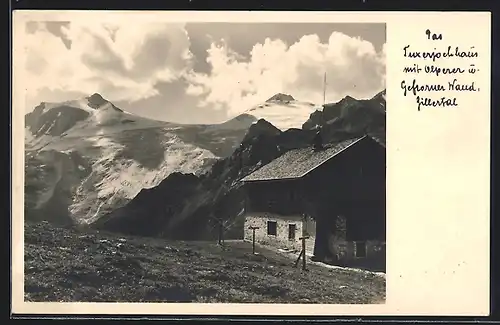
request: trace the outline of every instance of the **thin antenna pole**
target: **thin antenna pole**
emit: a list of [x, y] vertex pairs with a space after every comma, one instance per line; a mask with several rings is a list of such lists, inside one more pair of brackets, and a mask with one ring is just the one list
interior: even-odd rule
[[323, 100], [323, 105], [325, 105], [326, 101], [326, 72], [325, 70], [324, 77], [324, 85]]

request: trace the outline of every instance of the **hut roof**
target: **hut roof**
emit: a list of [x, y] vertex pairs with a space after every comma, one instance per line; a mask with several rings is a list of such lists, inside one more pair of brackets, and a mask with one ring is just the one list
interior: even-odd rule
[[359, 141], [370, 136], [364, 136], [347, 140], [334, 144], [325, 145], [322, 150], [315, 150], [313, 147], [301, 148], [288, 151], [283, 154], [269, 163], [263, 166], [251, 174], [242, 179], [243, 182], [250, 182], [270, 180], [289, 179], [301, 178], [338, 154]]

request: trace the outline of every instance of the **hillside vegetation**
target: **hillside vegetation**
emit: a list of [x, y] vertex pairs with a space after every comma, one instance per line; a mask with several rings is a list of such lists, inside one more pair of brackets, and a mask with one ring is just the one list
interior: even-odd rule
[[94, 231], [81, 231], [75, 228], [56, 228], [47, 223], [27, 222], [25, 229], [25, 299], [29, 301], [88, 302], [178, 302], [275, 303], [315, 303], [352, 304], [383, 303], [385, 299], [385, 278], [372, 273], [340, 269], [329, 269], [322, 266], [311, 264], [306, 272], [294, 267], [294, 260], [285, 255], [258, 247], [258, 255], [252, 255], [251, 244], [239, 241], [228, 242], [222, 247], [213, 242], [187, 242], [141, 237], [126, 236]]

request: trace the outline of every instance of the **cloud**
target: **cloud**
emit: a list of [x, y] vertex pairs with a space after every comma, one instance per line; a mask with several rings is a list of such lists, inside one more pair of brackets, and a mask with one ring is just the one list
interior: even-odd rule
[[[172, 82], [177, 80], [191, 68], [192, 55], [189, 51], [190, 41], [183, 24], [164, 24], [160, 23], [140, 24], [102, 24], [73, 22], [60, 26], [58, 35], [48, 29], [49, 23], [34, 23], [28, 24], [25, 44], [27, 81], [27, 98], [37, 98], [42, 95], [67, 93], [73, 95], [79, 93], [86, 95], [96, 92], [100, 92], [111, 100], [134, 101], [158, 95], [155, 85], [159, 82]], [[51, 98], [44, 98], [45, 102]]]
[[258, 43], [253, 46], [248, 59], [243, 58], [230, 49], [224, 41], [212, 44], [208, 50], [207, 62], [211, 68], [210, 74], [190, 72], [188, 78], [192, 84], [186, 90], [188, 94], [203, 96], [200, 106], [212, 106], [227, 109], [234, 114], [241, 112], [279, 92], [289, 93], [298, 99], [320, 104], [323, 99], [323, 82], [325, 70], [327, 74], [327, 102], [336, 101], [347, 95], [359, 98], [368, 98], [385, 88], [385, 47], [378, 53], [370, 42], [358, 38], [354, 38], [338, 32], [332, 32], [327, 43], [322, 43], [317, 35], [306, 35], [290, 46], [279, 39], [267, 39], [262, 43]]
[[[199, 120], [213, 118], [221, 119], [241, 112], [279, 92], [291, 93], [297, 99], [321, 104], [323, 99], [323, 73], [327, 71], [327, 102], [336, 101], [347, 95], [359, 98], [368, 98], [385, 87], [385, 46], [378, 53], [370, 42], [335, 32], [330, 35], [325, 31], [320, 38], [315, 30], [309, 30], [309, 34], [299, 38], [302, 28], [293, 33], [294, 37], [286, 37], [284, 32], [275, 32], [272, 37], [264, 39], [264, 35], [269, 35], [269, 26], [262, 27], [259, 36], [241, 37], [241, 33], [217, 33], [210, 39], [211, 32], [203, 26], [190, 39], [184, 24], [151, 23], [147, 24], [85, 22], [76, 20], [69, 22], [31, 22], [27, 24], [25, 37], [27, 110], [31, 110], [41, 101], [60, 101], [72, 99], [98, 92], [108, 99], [136, 113], [162, 119], [187, 121], [196, 115]], [[197, 59], [205, 60], [206, 53], [206, 69], [194, 70]], [[221, 37], [226, 37], [230, 45], [223, 40], [216, 40]], [[219, 28], [225, 31], [228, 27], [224, 26]]]

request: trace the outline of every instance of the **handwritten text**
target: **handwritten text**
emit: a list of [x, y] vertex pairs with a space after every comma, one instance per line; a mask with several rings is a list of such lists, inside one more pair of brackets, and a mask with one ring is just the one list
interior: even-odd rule
[[[415, 48], [410, 45], [405, 45], [402, 50], [402, 54], [409, 64], [403, 67], [403, 72], [407, 75], [413, 75], [413, 77], [401, 81], [400, 86], [404, 96], [414, 96], [416, 101], [418, 112], [424, 107], [454, 107], [459, 106], [457, 97], [452, 96], [458, 92], [477, 92], [481, 90], [470, 77], [479, 71], [473, 60], [479, 57], [479, 53], [474, 46], [464, 47], [449, 45], [442, 46], [432, 46], [432, 50]], [[427, 40], [434, 44], [439, 45], [444, 39], [443, 33], [437, 33], [427, 29], [425, 33]], [[432, 83], [418, 81], [419, 74], [437, 76]], [[445, 64], [452, 61], [454, 65]]]

